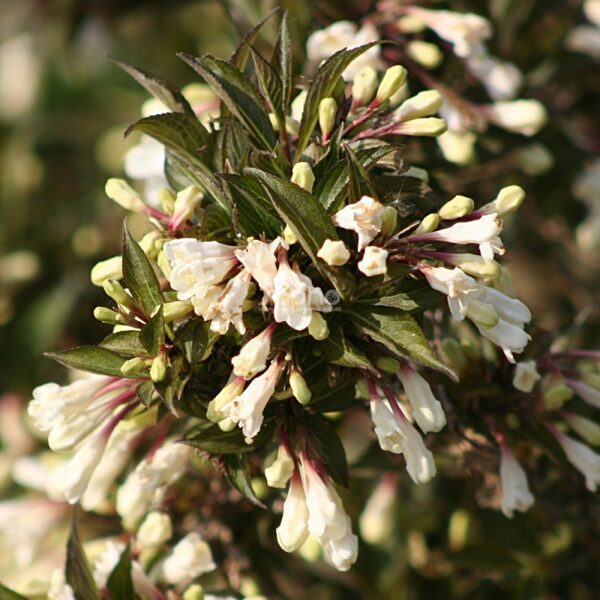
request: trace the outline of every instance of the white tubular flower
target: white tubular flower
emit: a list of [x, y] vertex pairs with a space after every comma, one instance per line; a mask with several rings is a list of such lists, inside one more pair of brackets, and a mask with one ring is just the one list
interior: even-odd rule
[[476, 300], [483, 294], [483, 286], [474, 279], [466, 274], [459, 268], [449, 269], [442, 267], [424, 267], [421, 271], [425, 276], [430, 286], [434, 289], [448, 296], [448, 304], [453, 317], [459, 320], [463, 320], [468, 310], [469, 304], [472, 300]]
[[284, 365], [282, 360], [277, 359], [272, 361], [268, 369], [261, 375], [253, 380], [240, 395], [221, 408], [221, 412], [227, 416], [240, 427], [246, 439], [246, 443], [250, 444], [259, 431], [263, 421], [263, 412], [269, 399], [273, 394]]
[[277, 266], [275, 253], [279, 246], [286, 247], [285, 244], [281, 238], [277, 238], [269, 244], [256, 240], [251, 240], [245, 250], [236, 250], [235, 255], [252, 277], [258, 284], [261, 290], [270, 298], [274, 291], [274, 279], [277, 273]]
[[600, 390], [597, 389], [581, 381], [571, 380], [567, 380], [567, 385], [573, 390], [588, 404], [596, 408], [600, 408]]
[[89, 437], [76, 451], [71, 460], [57, 468], [52, 476], [55, 488], [65, 499], [70, 504], [77, 503], [85, 491], [94, 472], [101, 460], [110, 435], [101, 430], [94, 435]]
[[136, 535], [136, 540], [137, 544], [140, 549], [151, 548], [155, 548], [160, 546], [171, 538], [172, 534], [172, 525], [171, 520], [168, 514], [155, 511], [148, 514], [139, 529]]
[[293, 460], [287, 448], [284, 444], [280, 444], [278, 448], [276, 459], [265, 470], [265, 476], [269, 487], [278, 488], [284, 488], [294, 473], [295, 465]]
[[413, 368], [409, 365], [403, 364], [398, 372], [398, 376], [401, 381], [410, 404], [412, 408], [412, 416], [424, 433], [440, 431], [446, 425], [446, 419], [444, 411], [440, 402], [435, 398], [429, 385], [425, 379]]
[[426, 483], [430, 481], [436, 474], [436, 468], [433, 455], [425, 445], [421, 436], [408, 420], [402, 420], [397, 417], [396, 418], [402, 428], [406, 439], [404, 447], [402, 452], [406, 461], [406, 468], [409, 475], [415, 484]]
[[[309, 60], [319, 62], [329, 57], [336, 52], [345, 48], [351, 49], [370, 42], [379, 40], [379, 35], [376, 27], [371, 24], [366, 24], [358, 30], [355, 24], [349, 21], [338, 21], [326, 28], [312, 33], [307, 40], [307, 56]], [[380, 52], [380, 47], [376, 45], [365, 52], [351, 63], [343, 72], [342, 77], [347, 81], [351, 81], [363, 67], [370, 66], [377, 68], [381, 65]]]
[[280, 546], [285, 552], [294, 552], [302, 546], [308, 537], [308, 509], [303, 486], [299, 473], [295, 472], [292, 477], [286, 499], [284, 503], [281, 523], [276, 530], [277, 539]]
[[237, 261], [234, 255], [236, 248], [213, 241], [205, 242], [190, 238], [182, 238], [167, 242], [163, 247], [164, 253], [172, 269], [169, 278], [170, 285], [177, 293], [178, 300], [203, 299], [209, 288], [222, 282], [230, 271]]
[[533, 136], [546, 124], [548, 117], [546, 110], [542, 104], [538, 101], [533, 99], [498, 102], [485, 106], [486, 113], [490, 121], [496, 125], [509, 131], [527, 136]]
[[381, 398], [371, 398], [370, 405], [371, 416], [374, 426], [374, 430], [379, 444], [382, 450], [398, 454], [402, 453], [406, 439], [403, 430], [397, 426], [393, 411], [389, 407], [386, 401]]
[[[71, 449], [94, 430], [98, 425], [110, 415], [116, 406], [113, 402], [120, 394], [121, 389], [110, 389], [109, 385], [116, 379], [108, 376], [91, 374], [64, 387], [54, 383], [45, 384], [34, 389], [33, 398], [28, 407], [28, 413], [37, 429], [49, 432], [49, 446], [56, 451]], [[107, 392], [101, 394], [102, 389], [107, 388]]]
[[138, 523], [148, 511], [155, 501], [161, 497], [165, 491], [165, 487], [152, 489], [144, 486], [140, 479], [139, 473], [134, 469], [128, 476], [123, 484], [118, 487], [116, 495], [116, 511], [123, 521], [123, 526], [128, 530], [134, 530]]
[[514, 65], [491, 56], [485, 52], [481, 52], [468, 57], [466, 63], [469, 70], [485, 87], [490, 97], [494, 100], [500, 100], [502, 101], [511, 100], [515, 97], [523, 83], [523, 76], [520, 70]]
[[419, 93], [414, 96], [407, 99], [394, 111], [393, 116], [395, 120], [402, 122], [408, 121], [413, 119], [431, 116], [438, 112], [443, 103], [443, 96], [436, 90], [427, 90]]
[[188, 534], [177, 543], [172, 552], [163, 563], [162, 569], [165, 580], [172, 584], [178, 584], [190, 579], [197, 577], [202, 574], [215, 570], [216, 568], [209, 545], [202, 539], [198, 533], [194, 532]]
[[465, 58], [482, 47], [482, 42], [491, 36], [492, 30], [489, 21], [482, 17], [473, 13], [461, 13], [442, 10], [431, 10], [418, 7], [410, 7], [406, 9], [409, 14], [416, 17], [425, 24], [441, 38], [453, 44], [455, 55]]
[[319, 250], [317, 256], [325, 261], [329, 266], [340, 266], [346, 263], [350, 257], [350, 253], [343, 241], [339, 240], [336, 241], [327, 239]]
[[361, 514], [359, 521], [359, 525], [361, 536], [368, 544], [378, 544], [391, 536], [391, 529], [390, 524], [393, 520], [394, 513], [397, 503], [396, 482], [396, 478], [395, 474], [384, 474], [369, 498]]
[[589, 491], [595, 492], [600, 482], [600, 455], [584, 444], [571, 438], [565, 434], [557, 430], [553, 430], [554, 435], [562, 447], [569, 462], [584, 475], [586, 482], [586, 486]]
[[274, 325], [270, 325], [266, 329], [243, 345], [238, 355], [232, 358], [233, 371], [236, 376], [243, 377], [247, 380], [251, 379], [266, 368], [266, 363], [271, 347], [271, 340], [275, 330]]
[[411, 237], [419, 241], [439, 241], [457, 244], [478, 244], [481, 256], [487, 260], [492, 260], [495, 254], [503, 254], [504, 250], [499, 235], [502, 225], [496, 214], [492, 213], [481, 217], [475, 220], [457, 223], [447, 228]]
[[216, 302], [213, 302], [203, 316], [207, 320], [211, 320], [211, 330], [219, 333], [224, 336], [232, 324], [238, 332], [243, 335], [246, 330], [243, 320], [243, 304], [249, 292], [250, 279], [250, 275], [246, 270], [242, 270], [239, 274], [229, 280], [222, 293]]
[[516, 389], [525, 393], [530, 393], [533, 389], [541, 377], [537, 370], [535, 361], [531, 360], [532, 361], [523, 361], [516, 363], [512, 383]]
[[110, 438], [101, 460], [91, 477], [86, 489], [81, 498], [80, 503], [83, 509], [87, 511], [93, 511], [103, 503], [109, 495], [111, 488], [118, 476], [125, 467], [133, 452], [132, 442], [138, 432], [125, 431], [117, 427]]
[[502, 495], [501, 500], [501, 509], [506, 517], [512, 518], [515, 510], [525, 512], [533, 505], [535, 498], [531, 493], [529, 488], [526, 474], [510, 449], [506, 445], [502, 445], [501, 450], [500, 475], [500, 479]]
[[367, 246], [364, 251], [363, 257], [357, 265], [358, 269], [364, 274], [369, 277], [380, 275], [385, 275], [387, 272], [387, 263], [386, 263], [388, 252], [382, 248], [374, 246]]
[[309, 460], [301, 460], [301, 473], [305, 491], [308, 511], [308, 532], [318, 538], [324, 550], [326, 559], [338, 570], [347, 571], [357, 558], [357, 537], [352, 533], [350, 519], [344, 509], [340, 498], [330, 481], [326, 482]]
[[336, 226], [358, 233], [358, 251], [363, 250], [381, 231], [384, 206], [372, 198], [364, 195], [358, 202], [348, 205], [333, 215], [333, 221]]

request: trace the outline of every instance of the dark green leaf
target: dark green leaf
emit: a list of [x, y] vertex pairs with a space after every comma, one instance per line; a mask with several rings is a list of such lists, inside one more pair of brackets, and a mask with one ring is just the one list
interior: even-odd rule
[[285, 116], [288, 111], [288, 105], [290, 101], [293, 87], [292, 56], [292, 44], [291, 37], [288, 25], [288, 14], [285, 10], [281, 21], [278, 36], [271, 60], [272, 65], [279, 77], [282, 83], [282, 98], [281, 111]]
[[72, 587], [76, 600], [100, 600], [101, 596], [95, 584], [89, 564], [82, 547], [77, 528], [75, 514], [74, 512], [72, 523], [71, 531], [67, 546], [67, 551], [65, 571], [65, 576], [66, 582]]
[[152, 405], [155, 397], [154, 390], [154, 384], [150, 381], [146, 381], [137, 387], [136, 392], [138, 398], [142, 404], [148, 408]]
[[0, 583], [0, 600], [27, 600], [27, 598], [17, 593]]
[[240, 120], [258, 143], [266, 150], [271, 150], [275, 147], [276, 136], [268, 116], [263, 107], [263, 102], [257, 90], [245, 75], [228, 63], [208, 55], [197, 57], [187, 54], [178, 55], [200, 74], [225, 104], [231, 113]]
[[358, 302], [377, 306], [381, 306], [399, 309], [405, 312], [421, 312], [435, 308], [439, 305], [442, 295], [437, 292], [428, 286], [411, 291], [394, 294], [377, 298], [361, 300]]
[[243, 71], [247, 62], [249, 51], [249, 45], [253, 44], [264, 24], [276, 13], [278, 9], [274, 9], [261, 21], [246, 33], [238, 47], [229, 59], [229, 63], [238, 70]]
[[191, 365], [202, 362], [210, 356], [213, 346], [221, 335], [211, 330], [209, 322], [202, 322], [198, 320], [190, 321], [189, 328], [184, 332], [178, 333], [178, 338], [183, 345], [186, 358]]
[[326, 239], [337, 240], [338, 236], [330, 217], [312, 195], [295, 184], [258, 169], [249, 168], [245, 171], [261, 182], [269, 192], [269, 196], [273, 206], [280, 216], [293, 231], [299, 242], [321, 272], [331, 281], [342, 298], [346, 298], [354, 290], [354, 280], [350, 274], [339, 268], [328, 267], [324, 262], [318, 259], [317, 254]]
[[107, 587], [111, 595], [111, 600], [125, 600], [134, 599], [135, 595], [132, 576], [131, 549], [129, 544], [122, 554], [117, 564], [109, 576], [107, 582]]
[[371, 184], [369, 176], [366, 169], [356, 157], [350, 147], [346, 145], [345, 150], [348, 173], [349, 185], [349, 203], [358, 202], [363, 195], [368, 195], [371, 197], [378, 198]]
[[208, 422], [196, 426], [189, 431], [184, 440], [184, 442], [200, 450], [213, 454], [235, 454], [248, 452], [254, 450], [256, 446], [246, 443], [240, 429], [236, 428], [231, 431], [222, 431], [216, 423]]
[[304, 423], [309, 433], [315, 444], [315, 449], [320, 460], [326, 465], [327, 471], [334, 481], [344, 486], [348, 486], [348, 467], [345, 452], [341, 441], [330, 422], [324, 417], [320, 415], [313, 415], [307, 414], [304, 419]]
[[157, 311], [142, 329], [139, 334], [140, 341], [150, 356], [155, 356], [159, 351], [161, 346], [164, 342], [164, 326], [163, 309], [162, 304]]
[[355, 306], [348, 314], [359, 331], [385, 346], [398, 356], [441, 371], [453, 379], [457, 380], [456, 374], [436, 356], [421, 329], [415, 320], [407, 314], [388, 307], [369, 307]]
[[173, 84], [166, 80], [141, 69], [115, 59], [111, 60], [126, 72], [155, 97], [171, 110], [175, 112], [185, 113], [194, 116], [194, 112], [187, 100], [183, 95]]
[[253, 489], [247, 464], [244, 458], [240, 455], [231, 455], [224, 458], [223, 463], [225, 476], [230, 484], [255, 505], [266, 510], [266, 507], [257, 497]]
[[379, 42], [374, 42], [354, 48], [340, 50], [327, 59], [319, 68], [309, 88], [303, 112], [297, 145], [296, 161], [300, 161], [302, 154], [307, 146], [318, 119], [318, 111], [321, 100], [332, 95], [344, 70], [354, 59]]
[[250, 50], [254, 65], [258, 81], [259, 88], [269, 105], [270, 110], [275, 114], [278, 120], [279, 126], [285, 128], [285, 117], [282, 109], [283, 99], [283, 84], [278, 74], [270, 63], [263, 58], [251, 45]]
[[147, 350], [141, 342], [139, 332], [131, 330], [132, 331], [122, 331], [110, 334], [100, 343], [100, 347], [104, 348], [125, 357], [129, 358], [139, 356], [147, 356]]
[[68, 367], [85, 371], [113, 376], [124, 377], [120, 370], [125, 360], [125, 359], [114, 352], [101, 347], [89, 346], [82, 346], [63, 351], [46, 353], [46, 356], [55, 360]]
[[329, 387], [328, 385], [319, 386], [314, 390], [313, 397], [310, 403], [310, 408], [321, 413], [341, 411], [351, 407], [360, 405], [360, 401], [356, 399], [355, 382], [353, 378], [345, 377], [346, 380], [338, 386]]
[[330, 335], [316, 346], [322, 351], [324, 356], [328, 361], [341, 366], [360, 369], [365, 369], [373, 373], [377, 373], [371, 362], [364, 353], [357, 348], [346, 338], [340, 326], [331, 327]]
[[180, 415], [177, 409], [176, 404], [180, 397], [190, 376], [189, 371], [184, 370], [185, 364], [184, 357], [180, 354], [171, 354], [167, 372], [163, 380], [154, 384], [154, 388], [167, 408], [178, 418]]
[[124, 280], [133, 298], [147, 316], [151, 315], [154, 311], [162, 302], [159, 283], [153, 268], [145, 253], [140, 246], [131, 236], [126, 226], [124, 226], [123, 239], [123, 274]]

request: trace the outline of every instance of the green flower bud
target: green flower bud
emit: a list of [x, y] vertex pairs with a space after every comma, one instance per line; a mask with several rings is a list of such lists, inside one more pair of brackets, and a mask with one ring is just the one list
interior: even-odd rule
[[431, 232], [436, 230], [439, 224], [440, 220], [439, 215], [435, 213], [432, 213], [423, 218], [423, 219], [417, 228], [415, 229], [414, 234], [418, 235]]
[[491, 328], [498, 324], [499, 320], [498, 314], [492, 305], [478, 300], [471, 300], [468, 304], [467, 313], [466, 311], [467, 316], [481, 327], [485, 329]]
[[582, 379], [585, 384], [597, 390], [600, 390], [600, 375], [596, 373], [590, 372], [584, 372], [582, 375]]
[[289, 378], [290, 387], [294, 396], [301, 404], [306, 405], [311, 401], [312, 394], [306, 383], [305, 379], [303, 377], [296, 369], [292, 369]]
[[392, 206], [385, 206], [382, 215], [381, 235], [385, 238], [389, 237], [393, 234], [395, 230], [397, 225], [398, 213], [396, 209]]
[[395, 94], [405, 82], [407, 77], [407, 72], [405, 68], [399, 65], [395, 65], [387, 70], [377, 90], [376, 100], [379, 104], [387, 100]]
[[155, 383], [161, 382], [165, 379], [167, 371], [167, 364], [166, 357], [161, 353], [154, 358], [151, 365], [150, 370], [150, 374], [151, 380]]
[[572, 398], [574, 394], [573, 390], [564, 384], [558, 382], [558, 384], [547, 386], [542, 393], [542, 400], [544, 405], [547, 410], [556, 410], [562, 407], [564, 403]]
[[378, 357], [375, 362], [375, 365], [377, 368], [387, 372], [394, 373], [398, 371], [400, 367], [399, 361], [391, 357]]
[[192, 312], [194, 307], [190, 300], [183, 301], [176, 301], [165, 303], [163, 307], [163, 313], [164, 321], [168, 323], [174, 321], [184, 318]]
[[125, 318], [119, 313], [106, 307], [99, 306], [95, 308], [93, 312], [94, 317], [99, 321], [108, 324], [121, 324], [126, 323]]
[[370, 66], [364, 66], [354, 78], [352, 89], [352, 94], [354, 102], [357, 106], [362, 106], [370, 103], [374, 96], [378, 87], [378, 75], [376, 70]]
[[203, 587], [199, 584], [193, 584], [186, 589], [182, 596], [182, 600], [204, 600], [204, 596], [205, 596]]
[[311, 321], [308, 327], [308, 332], [315, 340], [320, 341], [326, 339], [329, 335], [329, 330], [327, 322], [320, 312], [314, 311], [312, 315]]
[[161, 188], [158, 193], [159, 200], [161, 207], [165, 213], [171, 215], [174, 210], [176, 197], [174, 193], [170, 190], [166, 188]]
[[293, 167], [292, 171], [291, 182], [297, 185], [308, 192], [312, 193], [315, 177], [311, 167], [307, 162], [298, 162]]
[[417, 63], [428, 69], [434, 69], [440, 65], [444, 58], [443, 54], [436, 44], [419, 40], [412, 40], [407, 46], [407, 54]]
[[132, 298], [125, 290], [119, 282], [113, 279], [107, 279], [102, 283], [105, 293], [119, 305], [125, 306], [126, 308], [130, 308], [134, 303]]
[[138, 357], [136, 357], [131, 359], [124, 362], [120, 369], [122, 374], [126, 376], [134, 374], [139, 372], [145, 369], [146, 365], [144, 360]]
[[460, 195], [454, 196], [454, 198], [447, 202], [439, 209], [438, 214], [441, 219], [451, 220], [460, 218], [472, 212], [474, 208], [474, 201], [470, 198]]
[[118, 178], [111, 178], [106, 182], [105, 191], [108, 197], [127, 210], [140, 213], [145, 211], [146, 207], [140, 196], [125, 180]]
[[564, 417], [571, 428], [587, 442], [591, 445], [596, 446], [600, 446], [600, 425], [590, 419], [579, 415], [570, 414]]
[[325, 98], [320, 102], [318, 116], [320, 128], [324, 139], [327, 139], [335, 127], [337, 114], [337, 104], [334, 98], [328, 97], [330, 98]]
[[102, 286], [104, 282], [109, 279], [120, 279], [123, 277], [122, 272], [122, 256], [116, 256], [99, 262], [91, 269], [90, 277], [92, 284], [98, 286]]

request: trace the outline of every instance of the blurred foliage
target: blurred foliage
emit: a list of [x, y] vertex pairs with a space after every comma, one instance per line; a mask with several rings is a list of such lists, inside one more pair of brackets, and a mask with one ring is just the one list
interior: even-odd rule
[[[118, 252], [122, 213], [102, 193], [105, 179], [122, 173], [122, 155], [131, 142], [121, 138], [127, 124], [137, 119], [144, 96], [139, 87], [108, 60], [107, 54], [166, 76], [181, 87], [196, 78], [175, 52], [208, 53], [227, 58], [241, 33], [279, 4], [291, 10], [295, 39], [304, 39], [309, 27], [320, 27], [340, 19], [358, 19], [374, 10], [375, 2], [363, 0], [340, 2], [289, 0], [280, 3], [254, 0], [155, 2], [148, 1], [0, 0], [0, 392], [18, 392], [24, 399], [35, 385], [47, 379], [63, 379], [64, 372], [41, 357], [44, 351], [97, 341], [101, 333], [90, 313], [102, 296], [89, 283], [89, 270], [95, 262]], [[273, 542], [272, 519], [247, 503], [230, 505], [216, 484], [195, 490], [191, 500], [207, 515], [214, 505], [235, 543], [216, 552], [217, 561], [234, 562], [261, 583], [266, 596], [304, 599], [523, 598], [594, 599], [599, 588], [598, 506], [576, 478], [548, 479], [543, 457], [531, 484], [537, 500], [531, 511], [510, 521], [486, 506], [497, 506], [497, 480], [487, 482], [476, 467], [467, 480], [451, 452], [441, 458], [438, 478], [428, 486], [416, 487], [402, 476], [384, 542], [371, 546], [363, 542], [357, 567], [346, 574], [281, 553]], [[600, 149], [600, 69], [591, 56], [565, 49], [566, 35], [584, 20], [578, 0], [456, 0], [451, 9], [476, 12], [492, 19], [495, 30], [490, 49], [501, 58], [515, 63], [527, 75], [522, 96], [538, 98], [549, 110], [549, 123], [535, 139], [551, 151], [555, 166], [541, 175], [527, 174], [514, 150], [526, 143], [521, 137], [494, 129], [484, 135], [478, 163], [465, 168], [447, 164], [433, 145], [423, 145], [436, 188], [448, 196], [458, 192], [478, 198], [491, 198], [501, 186], [516, 183], [526, 188], [529, 199], [504, 234], [519, 295], [538, 318], [539, 338], [561, 332], [570, 337], [572, 324], [580, 325], [575, 342], [582, 347], [593, 347], [599, 333], [598, 243], [590, 248], [577, 243], [575, 232], [590, 210], [572, 195], [573, 182]], [[344, 501], [355, 516], [371, 494], [373, 474], [368, 453], [353, 470], [354, 485]], [[451, 84], [463, 75], [451, 60], [438, 76]], [[492, 459], [473, 449], [473, 464]], [[484, 487], [487, 497], [475, 497], [474, 490]]]

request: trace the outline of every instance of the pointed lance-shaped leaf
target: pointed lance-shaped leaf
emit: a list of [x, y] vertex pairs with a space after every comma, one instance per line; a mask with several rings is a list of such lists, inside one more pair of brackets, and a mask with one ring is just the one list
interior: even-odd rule
[[74, 510], [70, 535], [68, 540], [67, 549], [65, 571], [65, 577], [66, 581], [72, 589], [75, 596], [76, 600], [101, 600], [101, 596], [99, 591], [96, 586], [91, 570], [80, 539], [76, 523], [76, 513]]

